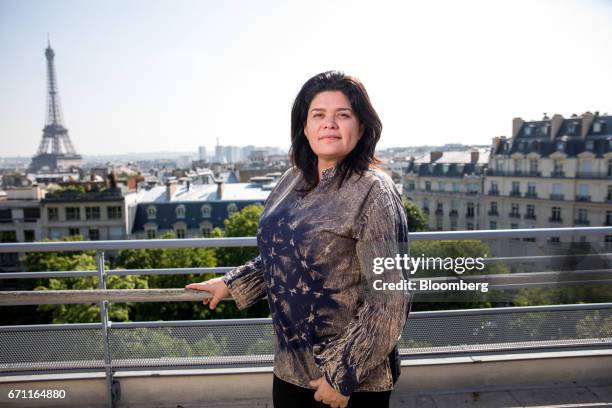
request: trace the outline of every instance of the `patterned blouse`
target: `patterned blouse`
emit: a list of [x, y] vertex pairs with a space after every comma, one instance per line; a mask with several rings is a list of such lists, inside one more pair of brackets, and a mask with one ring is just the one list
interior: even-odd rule
[[336, 168], [325, 169], [318, 185], [308, 193], [298, 192], [295, 188], [304, 188], [305, 182], [299, 170], [293, 168], [285, 172], [266, 201], [257, 232], [257, 241], [260, 255], [247, 263], [225, 274], [224, 279], [239, 309], [246, 308], [267, 295], [275, 334], [274, 374], [282, 380], [309, 389], [309, 381], [325, 376], [327, 382], [344, 395], [350, 395], [354, 391], [390, 391], [399, 374], [399, 364], [396, 345], [401, 334], [410, 308], [412, 294], [404, 290], [379, 290], [383, 283], [399, 283], [406, 273], [395, 265], [381, 273], [374, 273], [373, 262], [376, 257], [394, 258], [407, 252], [408, 231], [406, 217], [399, 193], [389, 176], [379, 169], [369, 169], [362, 176], [352, 175], [337, 189]]

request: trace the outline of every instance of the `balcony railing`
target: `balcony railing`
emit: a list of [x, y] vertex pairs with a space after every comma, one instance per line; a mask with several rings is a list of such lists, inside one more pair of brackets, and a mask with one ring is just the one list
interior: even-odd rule
[[511, 192], [510, 190], [509, 196], [518, 197], [522, 196], [521, 195], [520, 191], [516, 190], [512, 190]]
[[531, 214], [527, 213], [525, 214], [524, 214], [523, 218], [526, 219], [532, 220], [536, 220], [536, 216], [535, 214]]
[[499, 190], [489, 190], [488, 193], [488, 195], [494, 196], [498, 196], [499, 194]]
[[497, 216], [499, 215], [498, 211], [491, 210], [486, 213], [490, 216]]
[[589, 226], [590, 224], [590, 220], [587, 219], [583, 219], [579, 218], [574, 221], [575, 225], [580, 226]]
[[549, 222], [552, 223], [563, 223], [562, 218], [558, 217], [549, 217]]
[[550, 177], [553, 178], [565, 178], [565, 172], [563, 171], [553, 171], [550, 173]]
[[[137, 275], [226, 273], [232, 267], [156, 269], [106, 270], [105, 251], [129, 249], [147, 249], [209, 247], [256, 247], [256, 238], [237, 238], [13, 243], [0, 244], [0, 254], [96, 250], [96, 270], [1, 273], [0, 280], [98, 276], [101, 290], [0, 292], [0, 305], [100, 303], [101, 323], [12, 326], [0, 327], [0, 376], [95, 372], [105, 373], [108, 402], [130, 397], [131, 388], [125, 387], [122, 398], [118, 387], [129, 372], [141, 370], [187, 370], [191, 369], [242, 370], [260, 370], [273, 364], [274, 332], [270, 318], [150, 322], [110, 322], [108, 318], [108, 302], [143, 302], [196, 301], [209, 297], [208, 293], [178, 289], [114, 290], [104, 289], [108, 277], [114, 275]], [[612, 303], [579, 304], [412, 312], [399, 344], [402, 362], [416, 366], [416, 360], [442, 358], [464, 358], [473, 360], [483, 353], [509, 358], [509, 353], [522, 353], [523, 357], [531, 353], [586, 351], [596, 349], [611, 350], [612, 339], [609, 335], [577, 333], [577, 329], [595, 316], [599, 319], [612, 319]], [[487, 282], [491, 291], [572, 286], [578, 284], [612, 284], [609, 268], [560, 270], [538, 269], [567, 264], [567, 254], [533, 255], [485, 258], [485, 263], [505, 265], [509, 271], [495, 274], [425, 278], [414, 278], [417, 284], [424, 279], [436, 282]], [[591, 227], [480, 231], [427, 232], [410, 234], [410, 241], [479, 240], [504, 240], [516, 238], [576, 237], [584, 235], [612, 235], [612, 227]], [[524, 273], [510, 273], [513, 264], [535, 265], [535, 269]], [[607, 254], [580, 255], [580, 261], [588, 258], [598, 262]], [[121, 372], [125, 374], [120, 378], [114, 375]]]
[[508, 217], [511, 218], [515, 218], [520, 219], [520, 213], [514, 212], [510, 212], [509, 214], [508, 212]]
[[534, 190], [534, 192], [529, 192], [529, 191], [524, 194], [524, 196], [527, 198], [537, 198], [537, 194]]
[[591, 196], [589, 195], [576, 195], [575, 200], [576, 198], [576, 201], [584, 202], [588, 202], [591, 201]]
[[550, 200], [556, 200], [560, 201], [564, 200], [564, 195], [562, 194], [550, 194]]
[[606, 172], [581, 171], [576, 172], [576, 178], [587, 179], [608, 179], [612, 180], [612, 175], [611, 175]]

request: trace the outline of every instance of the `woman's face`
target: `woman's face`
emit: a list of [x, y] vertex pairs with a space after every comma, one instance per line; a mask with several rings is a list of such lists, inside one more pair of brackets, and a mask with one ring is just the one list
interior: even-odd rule
[[348, 99], [342, 91], [323, 91], [316, 95], [309, 106], [307, 120], [304, 128], [304, 132], [314, 153], [318, 156], [319, 162], [336, 163], [340, 161], [354, 149], [362, 135], [364, 130], [364, 125], [360, 123]]

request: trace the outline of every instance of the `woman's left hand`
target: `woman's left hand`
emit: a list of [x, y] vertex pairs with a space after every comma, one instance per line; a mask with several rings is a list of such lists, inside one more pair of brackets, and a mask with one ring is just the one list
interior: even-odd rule
[[316, 380], [310, 381], [310, 385], [316, 387], [317, 391], [315, 393], [314, 397], [316, 401], [321, 401], [326, 404], [331, 406], [333, 408], [346, 408], [350, 397], [343, 395], [336, 390], [326, 381], [325, 377], [322, 377]]

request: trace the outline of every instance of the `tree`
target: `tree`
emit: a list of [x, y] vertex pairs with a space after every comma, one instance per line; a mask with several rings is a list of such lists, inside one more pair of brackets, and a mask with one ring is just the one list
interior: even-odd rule
[[[224, 221], [224, 229], [215, 228], [212, 235], [215, 237], [251, 237], [256, 236], [260, 217], [264, 207], [260, 205], [248, 205], [240, 211], [233, 214]], [[247, 247], [245, 248], [219, 248], [217, 251], [217, 258], [220, 266], [227, 266], [236, 267], [242, 265], [257, 256], [260, 251], [256, 248]], [[267, 317], [269, 314], [269, 308], [267, 302], [262, 300], [243, 311], [239, 311], [233, 303], [226, 308], [226, 313], [234, 317]], [[218, 308], [224, 303], [223, 301]]]
[[[39, 252], [27, 254], [24, 263], [28, 271], [73, 271], [96, 270], [95, 251], [66, 251], [64, 252]], [[36, 309], [36, 313], [40, 313], [45, 316], [47, 321], [41, 323], [65, 323], [83, 323], [100, 321], [100, 308], [98, 303], [91, 304], [39, 305]], [[98, 288], [98, 277], [86, 277], [38, 279], [34, 285], [34, 290], [89, 290]], [[107, 277], [106, 285], [107, 289], [139, 289], [148, 287], [147, 277], [138, 276], [120, 276], [115, 275]], [[110, 304], [109, 309], [109, 319], [116, 321], [127, 321], [129, 317], [129, 304]], [[66, 237], [60, 241], [70, 241], [81, 240], [81, 237]], [[39, 320], [34, 316], [24, 316], [25, 320]], [[109, 269], [109, 263], [104, 266]]]
[[403, 205], [406, 212], [407, 220], [408, 224], [408, 228], [410, 232], [427, 231], [428, 227], [428, 224], [426, 216], [423, 213], [414, 203], [406, 198], [402, 199]]

